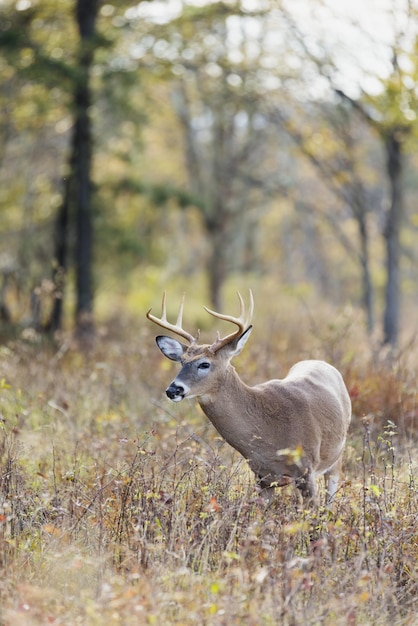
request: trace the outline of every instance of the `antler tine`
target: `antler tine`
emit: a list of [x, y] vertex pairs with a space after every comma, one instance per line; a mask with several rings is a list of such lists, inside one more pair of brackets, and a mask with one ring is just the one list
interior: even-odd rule
[[182, 321], [183, 313], [185, 298], [185, 294], [183, 293], [178, 313], [176, 325], [180, 327], [182, 327]]
[[[247, 314], [244, 325], [244, 329], [249, 327], [248, 326], [250, 325], [252, 318], [254, 310], [254, 301], [253, 294], [251, 289], [249, 289], [250, 302], [248, 314]], [[238, 297], [240, 301], [240, 319], [244, 319], [245, 308], [244, 301], [240, 293], [241, 292], [237, 292]]]
[[253, 294], [251, 289], [249, 289], [250, 300], [250, 304], [249, 311], [246, 322], [246, 326], [248, 327], [251, 323], [254, 310], [254, 301]]
[[167, 322], [166, 313], [166, 293], [164, 290], [162, 297], [162, 314], [161, 321], [166, 322]]
[[249, 292], [250, 296], [250, 305], [248, 314], [245, 318], [245, 303], [239, 291], [237, 293], [240, 304], [240, 313], [239, 317], [219, 313], [210, 309], [205, 306], [204, 308], [208, 313], [217, 318], [235, 324], [239, 329], [221, 339], [220, 334], [218, 331], [216, 341], [212, 344], [211, 349], [215, 352], [225, 345], [226, 345], [242, 334], [250, 324], [252, 318], [254, 307], [254, 301], [252, 292], [250, 288]]
[[182, 337], [192, 344], [196, 342], [197, 338], [196, 338], [182, 328], [182, 320], [185, 296], [184, 293], [180, 305], [176, 324], [172, 324], [167, 321], [166, 302], [166, 294], [167, 293], [163, 292], [162, 303], [162, 313], [161, 318], [157, 318], [157, 317], [151, 314], [152, 307], [147, 311], [146, 316], [149, 320], [155, 323], [161, 327], [174, 333]]

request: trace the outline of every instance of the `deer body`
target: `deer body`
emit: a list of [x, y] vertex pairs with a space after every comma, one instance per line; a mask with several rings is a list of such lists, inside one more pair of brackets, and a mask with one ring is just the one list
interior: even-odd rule
[[[295, 365], [284, 380], [274, 380], [252, 387], [247, 387], [233, 370], [229, 377], [235, 379], [232, 384], [239, 393], [231, 395], [231, 385], [222, 386], [216, 397], [202, 396], [198, 400], [204, 412], [224, 439], [245, 457], [262, 485], [268, 486], [271, 482], [280, 482], [287, 477], [296, 480], [304, 478], [308, 487], [310, 476], [329, 472], [337, 463], [343, 450], [351, 411], [344, 384], [338, 371], [330, 365], [321, 361], [305, 361]], [[298, 463], [292, 462], [292, 455], [279, 452], [296, 450], [302, 447], [303, 455]], [[337, 418], [346, 415], [345, 420]], [[233, 402], [239, 396], [239, 402]]]
[[213, 315], [237, 324], [240, 331], [223, 339], [218, 338], [213, 345], [197, 345], [197, 340], [180, 329], [181, 323], [173, 326], [166, 321], [165, 307], [162, 321], [147, 313], [151, 320], [192, 341], [189, 347], [170, 337], [157, 336], [157, 344], [165, 356], [182, 364], [182, 369], [166, 391], [169, 398], [174, 401], [196, 397], [203, 411], [223, 438], [246, 458], [261, 487], [270, 495], [275, 487], [293, 482], [301, 491], [303, 496], [315, 503], [317, 498], [315, 475], [325, 474], [329, 502], [334, 496], [337, 488], [340, 465], [351, 415], [351, 402], [341, 374], [331, 365], [323, 361], [307, 360], [295, 364], [284, 379], [271, 380], [251, 387], [243, 382], [230, 362], [243, 348], [251, 332], [251, 325], [243, 332], [243, 303], [240, 295], [241, 318], [233, 318], [209, 311]]

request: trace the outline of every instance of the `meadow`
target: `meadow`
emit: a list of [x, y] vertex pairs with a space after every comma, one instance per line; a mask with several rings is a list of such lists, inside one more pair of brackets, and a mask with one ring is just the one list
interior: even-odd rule
[[244, 459], [222, 441], [194, 401], [171, 404], [163, 392], [177, 368], [161, 356], [154, 343], [154, 328], [144, 319], [120, 319], [98, 328], [94, 343], [84, 350], [68, 335], [53, 345], [30, 331], [0, 346], [0, 626], [47, 625], [78, 626], [163, 624], [223, 626], [314, 625], [417, 625], [418, 578], [417, 359], [418, 346], [412, 342], [391, 359], [372, 346], [352, 311], [338, 311], [331, 324], [317, 318], [314, 328], [304, 312], [290, 316], [283, 310], [283, 320], [259, 310], [252, 339], [234, 364], [248, 384], [284, 375], [293, 362], [306, 357], [325, 358], [342, 371], [353, 402], [353, 417], [340, 486], [331, 512], [322, 506], [316, 511], [302, 510], [290, 488], [278, 489], [276, 501], [266, 508]]

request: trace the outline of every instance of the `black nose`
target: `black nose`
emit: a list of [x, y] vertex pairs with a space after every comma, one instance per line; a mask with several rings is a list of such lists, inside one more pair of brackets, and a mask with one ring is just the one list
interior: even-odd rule
[[166, 393], [169, 399], [173, 399], [179, 396], [183, 396], [184, 394], [184, 389], [182, 386], [174, 385], [176, 384], [172, 384], [166, 389]]

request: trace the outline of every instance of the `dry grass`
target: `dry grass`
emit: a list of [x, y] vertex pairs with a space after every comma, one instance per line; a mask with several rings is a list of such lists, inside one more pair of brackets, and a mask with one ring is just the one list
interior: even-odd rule
[[148, 329], [140, 330], [135, 340], [117, 336], [103, 338], [86, 354], [71, 346], [56, 352], [50, 347], [17, 342], [1, 349], [0, 430], [0, 624], [7, 626], [52, 624], [74, 626], [159, 624], [252, 625], [412, 625], [417, 623], [418, 577], [418, 529], [417, 458], [414, 450], [416, 385], [413, 368], [400, 358], [393, 366], [352, 348], [357, 330], [345, 317], [338, 325], [302, 339], [299, 329], [285, 336], [277, 328], [267, 345], [253, 344], [236, 365], [250, 383], [273, 375], [271, 345], [285, 346], [286, 365], [310, 352], [333, 360], [343, 370], [353, 397], [354, 419], [346, 454], [344, 476], [332, 514], [323, 509], [317, 512], [298, 511], [290, 490], [281, 490], [274, 505], [266, 509], [254, 488], [253, 478], [244, 461], [219, 439], [194, 403], [168, 404], [162, 392], [172, 375], [171, 365], [159, 357]]

